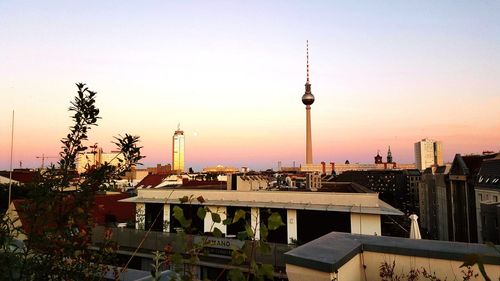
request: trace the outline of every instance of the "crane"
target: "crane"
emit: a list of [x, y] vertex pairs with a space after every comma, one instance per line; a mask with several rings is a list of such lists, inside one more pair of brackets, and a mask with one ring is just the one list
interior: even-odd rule
[[44, 167], [45, 161], [45, 159], [54, 158], [58, 158], [60, 157], [52, 156], [45, 156], [45, 154], [42, 154], [42, 156], [36, 156], [37, 159], [42, 159], [41, 169], [45, 168]]

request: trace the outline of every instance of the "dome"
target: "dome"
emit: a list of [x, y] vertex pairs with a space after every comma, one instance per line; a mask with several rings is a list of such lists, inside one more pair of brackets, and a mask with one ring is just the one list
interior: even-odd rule
[[302, 101], [305, 105], [309, 105], [313, 104], [314, 100], [315, 100], [314, 96], [310, 93], [305, 93], [302, 97]]

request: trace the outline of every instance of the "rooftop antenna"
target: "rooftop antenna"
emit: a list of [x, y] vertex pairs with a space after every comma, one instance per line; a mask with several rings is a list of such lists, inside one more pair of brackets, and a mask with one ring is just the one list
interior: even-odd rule
[[12, 118], [11, 137], [11, 142], [10, 161], [10, 167], [9, 172], [10, 170], [9, 177], [9, 186], [8, 203], [8, 207], [6, 208], [10, 208], [11, 201], [11, 197], [12, 179], [12, 173], [13, 151], [13, 146], [14, 128], [14, 109], [12, 112]]
[[180, 131], [180, 123], [178, 123], [177, 130]]

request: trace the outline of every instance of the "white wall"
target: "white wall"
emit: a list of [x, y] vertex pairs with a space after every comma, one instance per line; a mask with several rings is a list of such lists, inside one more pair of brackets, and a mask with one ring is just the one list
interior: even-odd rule
[[215, 227], [219, 229], [223, 234], [227, 234], [227, 226], [222, 223], [227, 217], [226, 212], [227, 212], [226, 207], [222, 206], [208, 206], [209, 210], [214, 213], [219, 214], [221, 221], [220, 223], [216, 223], [212, 220], [212, 216], [210, 212], [207, 212], [207, 213], [204, 220], [204, 231], [207, 232], [213, 232], [213, 231]]
[[381, 224], [380, 215], [365, 214], [351, 213], [351, 233], [356, 234], [381, 235]]

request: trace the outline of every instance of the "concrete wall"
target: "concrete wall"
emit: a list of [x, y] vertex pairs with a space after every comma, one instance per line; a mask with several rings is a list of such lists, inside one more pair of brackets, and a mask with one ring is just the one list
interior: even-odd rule
[[286, 267], [287, 276], [289, 281], [303, 281], [307, 280], [322, 281], [326, 281], [337, 280], [335, 279], [334, 278], [333, 273], [329, 273], [310, 269], [293, 265], [287, 264]]
[[[309, 280], [327, 280], [348, 281], [361, 280], [366, 281], [381, 280], [380, 273], [380, 266], [385, 262], [391, 265], [395, 260], [395, 274], [399, 275], [404, 274], [408, 274], [411, 269], [417, 269], [421, 272], [423, 267], [427, 272], [436, 274], [436, 276], [442, 280], [462, 280], [464, 268], [460, 268], [464, 261], [417, 257], [411, 256], [397, 255], [365, 251], [355, 256], [341, 267], [335, 272], [324, 272], [303, 267], [287, 264], [286, 267], [287, 274], [290, 281]], [[487, 275], [493, 280], [500, 280], [500, 265], [496, 265], [484, 264]], [[474, 273], [479, 273], [478, 277], [473, 277], [469, 280], [484, 280], [476, 264], [472, 268]], [[363, 263], [367, 268], [363, 270]], [[420, 273], [420, 280], [424, 279]], [[402, 280], [407, 280], [403, 277]]]
[[381, 224], [380, 215], [362, 214], [355, 213], [351, 213], [351, 233], [356, 234], [378, 235], [382, 235], [381, 232]]
[[287, 226], [287, 241], [290, 245], [294, 240], [297, 240], [297, 211], [295, 210], [289, 210], [291, 209], [287, 210], [287, 217], [285, 222]]
[[361, 255], [357, 255], [345, 264], [338, 270], [336, 275], [337, 279], [335, 280], [352, 281], [357, 281], [364, 280], [363, 269], [363, 259], [362, 261], [363, 256]]
[[[435, 272], [437, 277], [443, 280], [447, 277], [447, 280], [462, 280], [463, 273], [461, 271], [465, 269], [459, 267], [464, 263], [462, 261], [428, 258], [408, 256], [388, 254], [384, 253], [369, 252], [365, 251], [363, 254], [366, 267], [366, 274], [369, 280], [379, 280], [379, 270], [380, 266], [384, 261], [391, 264], [394, 260], [396, 264], [395, 272], [400, 273], [402, 272], [407, 273], [413, 268], [419, 269], [424, 268], [429, 272]], [[500, 276], [500, 265], [485, 265], [486, 272], [487, 272], [492, 280], [498, 280]], [[474, 278], [470, 280], [484, 280], [481, 275], [477, 265], [473, 267], [474, 272], [479, 274], [478, 278]]]

